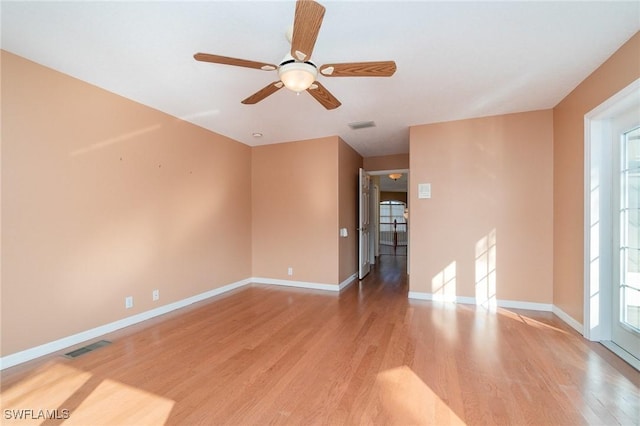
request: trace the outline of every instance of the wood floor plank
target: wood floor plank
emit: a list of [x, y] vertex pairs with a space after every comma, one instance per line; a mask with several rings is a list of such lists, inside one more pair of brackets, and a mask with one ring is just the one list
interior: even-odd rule
[[[559, 424], [639, 424], [640, 374], [597, 343], [588, 342], [551, 313], [504, 309], [490, 311], [474, 306], [409, 300], [405, 256], [383, 255], [367, 279], [353, 284], [339, 294], [254, 284], [105, 336], [112, 344], [71, 360], [56, 354], [2, 371], [2, 410], [68, 410], [70, 417], [64, 424], [91, 423], [95, 424], [240, 425], [466, 424], [471, 425], [504, 424], [554, 425]], [[58, 425], [64, 419], [51, 419], [33, 424]], [[3, 412], [3, 424], [30, 424], [7, 419]]]

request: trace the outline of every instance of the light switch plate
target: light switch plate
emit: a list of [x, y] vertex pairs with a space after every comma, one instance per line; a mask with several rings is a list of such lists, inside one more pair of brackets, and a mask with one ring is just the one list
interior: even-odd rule
[[421, 199], [427, 199], [431, 198], [431, 184], [429, 183], [420, 183], [422, 184], [418, 184], [418, 198]]

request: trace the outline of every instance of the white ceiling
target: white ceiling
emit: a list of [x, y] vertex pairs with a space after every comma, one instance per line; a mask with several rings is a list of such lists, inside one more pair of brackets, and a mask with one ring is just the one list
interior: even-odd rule
[[408, 174], [403, 172], [401, 177], [395, 180], [391, 179], [388, 174], [384, 174], [380, 175], [380, 190], [386, 192], [407, 192], [408, 188]]
[[[290, 49], [284, 34], [293, 21], [294, 1], [157, 1], [65, 2], [1, 1], [1, 48], [252, 146], [263, 144], [338, 135], [365, 157], [408, 152], [409, 126], [428, 123], [506, 113], [551, 108], [640, 29], [640, 2], [522, 2], [320, 1], [327, 9], [312, 58], [316, 64], [362, 61], [395, 60], [399, 69], [392, 78], [319, 78], [325, 87], [343, 103], [337, 110], [327, 111], [306, 92], [299, 95], [283, 89], [256, 105], [242, 105], [240, 101], [277, 78], [277, 73], [194, 61], [193, 53], [202, 52], [277, 64]], [[351, 131], [348, 122], [375, 120], [376, 127]], [[253, 138], [252, 132], [262, 132], [263, 138]]]

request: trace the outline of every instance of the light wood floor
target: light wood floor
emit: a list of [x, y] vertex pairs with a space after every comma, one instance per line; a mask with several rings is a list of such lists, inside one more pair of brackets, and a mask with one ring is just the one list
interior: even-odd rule
[[[256, 284], [104, 337], [114, 343], [72, 360], [55, 355], [2, 372], [2, 423], [12, 424], [4, 409], [58, 410], [59, 417], [69, 416], [64, 425], [131, 424], [232, 424], [236, 425], [265, 424], [398, 424], [475, 424], [596, 425], [639, 424], [640, 374], [598, 344], [588, 342], [550, 313], [500, 309], [494, 313], [468, 306], [407, 300], [406, 256], [383, 256], [373, 272], [361, 283], [355, 283], [339, 294]], [[18, 424], [62, 424], [63, 419], [14, 422]]]

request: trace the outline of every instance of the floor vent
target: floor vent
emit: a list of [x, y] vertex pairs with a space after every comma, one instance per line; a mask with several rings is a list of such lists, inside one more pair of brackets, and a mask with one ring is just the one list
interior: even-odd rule
[[99, 348], [109, 345], [112, 342], [104, 340], [99, 341], [91, 344], [80, 348], [65, 354], [64, 356], [68, 358], [75, 358]]

